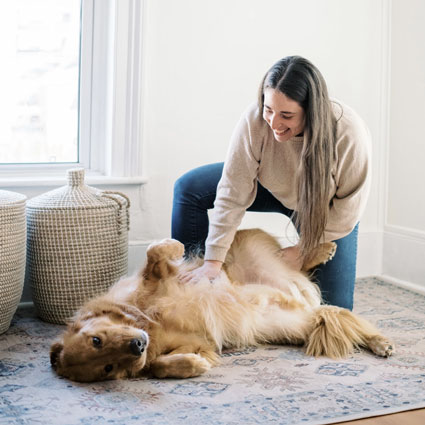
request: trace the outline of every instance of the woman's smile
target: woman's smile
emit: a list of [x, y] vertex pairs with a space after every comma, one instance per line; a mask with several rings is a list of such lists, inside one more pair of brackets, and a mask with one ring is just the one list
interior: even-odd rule
[[302, 134], [304, 127], [304, 118], [305, 116], [303, 108], [295, 101], [286, 96], [286, 95], [278, 90], [270, 88], [266, 88], [264, 92], [264, 102], [263, 117], [272, 130], [276, 141], [280, 142], [284, 142], [295, 136]]

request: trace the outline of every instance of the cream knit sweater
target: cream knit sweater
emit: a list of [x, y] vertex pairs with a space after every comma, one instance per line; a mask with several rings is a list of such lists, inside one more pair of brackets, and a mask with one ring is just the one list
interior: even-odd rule
[[[260, 113], [256, 103], [248, 108], [239, 121], [232, 136], [224, 167], [223, 174], [217, 189], [217, 194], [211, 216], [205, 254], [205, 259], [223, 261], [232, 242], [236, 231], [247, 209], [255, 200], [257, 189], [257, 180], [277, 198], [287, 208], [297, 211], [297, 169], [302, 151], [303, 137], [293, 137], [289, 141], [280, 143], [275, 140], [272, 131]], [[370, 187], [371, 146], [370, 133], [361, 118], [349, 107], [339, 102], [334, 102], [333, 107], [337, 122], [336, 160], [333, 166], [329, 217], [323, 241], [337, 240], [349, 234], [358, 222], [365, 207]]]

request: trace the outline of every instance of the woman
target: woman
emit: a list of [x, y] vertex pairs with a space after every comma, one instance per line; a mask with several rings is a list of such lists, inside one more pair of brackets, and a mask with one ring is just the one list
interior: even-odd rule
[[[348, 106], [330, 100], [325, 82], [319, 70], [310, 61], [298, 56], [290, 56], [278, 61], [266, 74], [260, 87], [258, 102], [248, 108], [235, 129], [225, 163], [207, 165], [186, 173], [175, 184], [172, 221], [172, 237], [184, 243], [187, 251], [205, 245], [205, 261], [203, 266], [182, 277], [183, 281], [196, 280], [206, 276], [211, 280], [217, 276], [245, 211], [281, 212], [294, 220], [300, 236], [298, 245], [282, 249], [282, 256], [299, 268], [315, 246], [324, 241], [336, 241], [337, 252], [332, 260], [315, 270], [315, 278], [321, 289], [325, 302], [352, 310], [356, 265], [358, 223], [367, 199], [370, 185], [370, 135], [361, 118]], [[207, 210], [214, 207], [209, 223]]]

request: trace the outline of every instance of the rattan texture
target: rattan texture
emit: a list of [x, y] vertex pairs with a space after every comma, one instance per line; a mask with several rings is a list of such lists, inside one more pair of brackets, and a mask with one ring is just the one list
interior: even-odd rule
[[51, 191], [30, 200], [27, 204], [27, 274], [35, 307], [40, 318], [48, 322], [61, 324], [66, 323], [87, 300], [104, 292], [121, 277], [127, 274], [128, 260], [129, 200], [124, 194], [116, 192], [106, 192], [87, 186], [84, 182], [84, 169], [73, 169], [68, 171], [68, 185]]
[[26, 221], [25, 210], [26, 196], [18, 193], [8, 191], [0, 190], [0, 333], [5, 332], [9, 327], [22, 295], [25, 276], [26, 236]]

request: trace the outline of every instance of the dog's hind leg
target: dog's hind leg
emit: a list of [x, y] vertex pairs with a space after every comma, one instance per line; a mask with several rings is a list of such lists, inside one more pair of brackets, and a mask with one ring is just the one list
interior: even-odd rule
[[387, 357], [392, 354], [394, 345], [390, 341], [380, 334], [378, 330], [369, 322], [357, 316], [347, 309], [331, 306], [321, 306], [314, 311], [312, 318], [311, 329], [310, 334], [306, 343], [306, 351], [308, 355], [316, 356], [323, 355], [333, 358], [338, 358], [345, 357], [354, 351], [354, 347], [366, 347], [379, 356]]
[[366, 346], [374, 353], [382, 357], [388, 357], [392, 355], [394, 351], [394, 344], [385, 337], [379, 334], [370, 337], [367, 340]]

